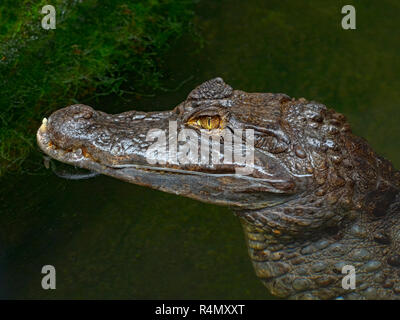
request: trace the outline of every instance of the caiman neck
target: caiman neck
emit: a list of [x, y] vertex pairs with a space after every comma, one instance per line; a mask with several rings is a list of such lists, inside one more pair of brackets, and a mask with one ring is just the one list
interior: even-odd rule
[[[398, 193], [388, 209], [388, 213], [383, 217], [378, 218], [365, 215], [363, 211], [351, 211], [341, 215], [346, 218], [341, 220], [337, 226], [324, 229], [318, 228], [311, 232], [297, 233], [286, 235], [277, 229], [271, 228], [271, 211], [279, 212], [279, 208], [268, 208], [255, 211], [250, 215], [248, 211], [235, 211], [236, 215], [240, 217], [247, 239], [248, 249], [256, 274], [273, 295], [283, 298], [298, 299], [371, 299], [400, 298], [400, 257], [397, 252], [400, 245], [400, 225], [393, 222], [399, 219], [400, 207], [400, 197]], [[346, 274], [342, 274], [342, 268], [347, 265], [354, 266], [356, 274], [356, 289], [346, 289], [342, 288], [342, 281]]]

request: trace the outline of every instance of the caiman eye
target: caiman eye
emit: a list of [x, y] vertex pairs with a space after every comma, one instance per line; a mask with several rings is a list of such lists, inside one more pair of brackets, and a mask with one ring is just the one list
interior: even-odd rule
[[221, 128], [221, 121], [220, 117], [216, 115], [217, 116], [202, 116], [191, 119], [188, 122], [189, 125], [193, 125], [209, 130]]

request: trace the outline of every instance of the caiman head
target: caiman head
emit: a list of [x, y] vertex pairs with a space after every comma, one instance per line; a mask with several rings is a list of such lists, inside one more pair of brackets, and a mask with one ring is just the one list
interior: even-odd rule
[[[101, 173], [129, 182], [203, 201], [232, 207], [243, 223], [248, 240], [249, 252], [257, 273], [273, 294], [283, 297], [307, 298], [332, 298], [345, 295], [337, 269], [340, 262], [357, 264], [349, 254], [362, 242], [373, 241], [373, 235], [355, 235], [356, 231], [369, 223], [377, 229], [398, 196], [399, 175], [388, 161], [376, 155], [364, 140], [352, 134], [344, 116], [320, 104], [303, 98], [296, 100], [284, 94], [260, 93], [248, 93], [233, 89], [220, 78], [215, 78], [200, 85], [189, 94], [186, 100], [170, 111], [148, 112], [133, 111], [112, 115], [97, 111], [86, 105], [73, 105], [57, 111], [44, 121], [37, 133], [38, 145], [47, 155], [62, 162]], [[362, 293], [352, 290], [353, 297], [363, 297]], [[378, 261], [382, 266], [384, 258], [381, 252]], [[311, 267], [319, 261], [320, 269]], [[243, 162], [243, 155], [251, 155]], [[371, 279], [370, 284], [369, 288], [375, 288]], [[343, 244], [346, 238], [353, 240]], [[361, 258], [360, 263], [368, 263]]]

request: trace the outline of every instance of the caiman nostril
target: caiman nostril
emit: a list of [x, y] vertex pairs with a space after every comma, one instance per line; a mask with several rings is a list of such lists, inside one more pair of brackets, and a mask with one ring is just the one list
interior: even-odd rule
[[90, 119], [92, 117], [93, 113], [93, 111], [86, 110], [82, 113], [82, 117], [85, 119]]
[[86, 119], [90, 119], [93, 115], [93, 109], [89, 107], [80, 106], [80, 108], [78, 108], [75, 110], [74, 111], [73, 118], [76, 119], [82, 119], [80, 118]]

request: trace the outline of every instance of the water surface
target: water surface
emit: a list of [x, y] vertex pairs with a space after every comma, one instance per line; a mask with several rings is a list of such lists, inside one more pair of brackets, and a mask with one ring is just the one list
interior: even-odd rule
[[[255, 275], [248, 257], [240, 223], [227, 208], [210, 205], [125, 183], [103, 176], [88, 180], [74, 181], [63, 180], [43, 169], [40, 175], [11, 176], [1, 181], [0, 208], [0, 298], [42, 298], [217, 299], [267, 299], [271, 298]], [[355, 133], [368, 139], [374, 149], [400, 167], [399, 140], [400, 101], [399, 58], [400, 4], [394, 0], [354, 3], [357, 11], [357, 29], [345, 31], [341, 27], [341, 7], [348, 1], [290, 1], [233, 0], [229, 1], [203, 1], [199, 3], [195, 22], [204, 40], [203, 46], [188, 37], [173, 45], [166, 59], [164, 88], [176, 90], [158, 92], [151, 98], [126, 97], [122, 99], [108, 97], [89, 103], [95, 108], [114, 113], [135, 109], [147, 111], [169, 109], [180, 103], [195, 86], [218, 75], [235, 88], [247, 91], [282, 92], [292, 96], [316, 100], [345, 114], [348, 118]], [[52, 291], [41, 290], [41, 267], [47, 263], [57, 268], [57, 289]]]

